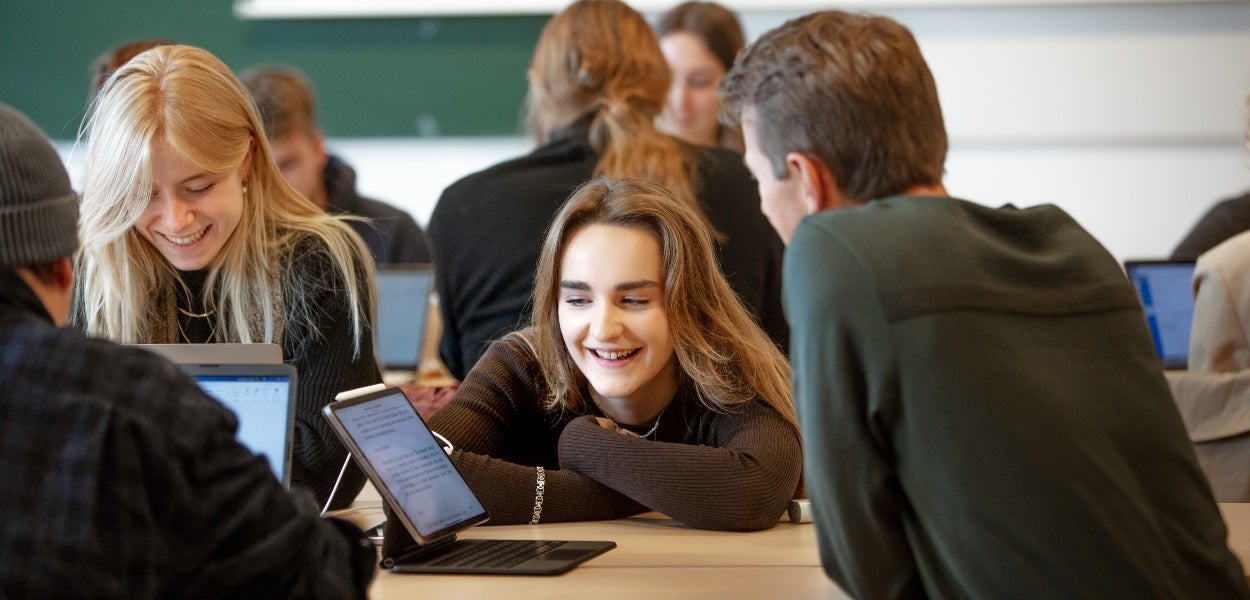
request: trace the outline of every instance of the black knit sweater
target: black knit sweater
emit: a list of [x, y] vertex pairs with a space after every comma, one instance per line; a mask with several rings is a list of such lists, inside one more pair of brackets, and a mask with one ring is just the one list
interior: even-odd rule
[[[361, 339], [360, 355], [354, 357], [351, 309], [343, 280], [321, 244], [306, 241], [299, 244], [281, 263], [285, 315], [281, 347], [285, 362], [296, 367], [298, 388], [292, 473], [292, 484], [308, 488], [320, 504], [324, 504], [346, 457], [346, 452], [320, 411], [341, 391], [378, 383], [381, 379], [374, 354], [371, 324]], [[351, 503], [364, 485], [364, 475], [353, 462], [345, 473], [331, 508], [342, 508]], [[179, 315], [180, 332], [193, 342], [209, 342], [212, 325], [210, 320]], [[190, 298], [200, 298], [205, 276], [203, 272], [182, 272], [182, 276], [190, 289]], [[203, 311], [202, 306], [179, 293], [179, 305], [196, 307], [191, 312]], [[298, 317], [292, 308], [299, 304], [308, 306], [307, 318]], [[357, 283], [367, 295], [368, 285], [362, 270], [357, 277]], [[305, 290], [306, 297], [294, 298], [295, 290]]]

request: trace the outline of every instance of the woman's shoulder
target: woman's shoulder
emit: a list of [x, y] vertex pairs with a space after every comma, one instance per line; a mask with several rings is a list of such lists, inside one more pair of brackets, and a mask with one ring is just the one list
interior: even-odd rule
[[[349, 267], [355, 271], [357, 284], [365, 282], [368, 276], [362, 250], [350, 250], [355, 243], [348, 233], [331, 229], [326, 232], [302, 231], [290, 231], [284, 244], [280, 244], [276, 261], [271, 264], [278, 272], [285, 290], [300, 290], [301, 295], [319, 290], [336, 292], [343, 289], [346, 284], [342, 273]], [[339, 247], [348, 249], [337, 253], [341, 256], [336, 259], [336, 252], [332, 249], [330, 240], [325, 239], [327, 235], [342, 235]], [[352, 261], [347, 265], [339, 265], [340, 260]]]
[[524, 382], [527, 387], [545, 393], [548, 388], [546, 378], [539, 362], [535, 332], [532, 326], [510, 333], [492, 342], [478, 366], [490, 366], [497, 371], [505, 371], [512, 377]]
[[[502, 194], [515, 195], [523, 193], [528, 189], [524, 184], [543, 184], [554, 178], [561, 181], [572, 176], [581, 176], [584, 171], [592, 170], [596, 157], [586, 141], [575, 138], [552, 141], [537, 148], [526, 154], [502, 161], [484, 169], [464, 176], [446, 188], [441, 195], [438, 205], [446, 207], [450, 203], [478, 202], [497, 203], [497, 199], [488, 194]], [[589, 177], [588, 173], [582, 179]]]
[[535, 406], [541, 406], [549, 391], [547, 382], [537, 359], [533, 340], [530, 332], [523, 330], [509, 334], [492, 342], [482, 356], [466, 376], [462, 388], [476, 389], [484, 386], [489, 389], [506, 391], [505, 395], [515, 402], [526, 399], [522, 404], [533, 402]]
[[541, 369], [539, 369], [534, 331], [532, 327], [512, 332], [490, 343], [483, 358], [490, 357], [490, 363], [499, 363], [507, 369], [519, 374], [524, 372], [527, 379], [541, 378]]
[[703, 400], [692, 385], [684, 389], [682, 396], [687, 414], [702, 415], [709, 419], [714, 423], [719, 421], [732, 422], [757, 421], [775, 421], [785, 423], [785, 417], [761, 397], [757, 396], [747, 401], [725, 406], [713, 406]]
[[324, 274], [331, 270], [333, 262], [330, 254], [329, 243], [320, 235], [306, 231], [291, 231], [284, 236], [284, 243], [278, 246], [277, 255], [277, 267], [282, 270], [285, 278], [314, 276], [319, 273]]
[[[280, 268], [287, 269], [293, 267], [300, 268], [329, 269], [334, 266], [334, 247], [350, 249], [358, 245], [348, 224], [337, 217], [332, 217], [335, 223], [316, 230], [294, 229], [282, 232], [277, 252]], [[356, 252], [347, 252], [358, 259], [362, 252], [358, 247]]]

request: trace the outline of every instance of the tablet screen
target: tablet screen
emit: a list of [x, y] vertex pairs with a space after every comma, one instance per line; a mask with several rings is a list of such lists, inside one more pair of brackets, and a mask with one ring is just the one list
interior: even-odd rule
[[455, 533], [487, 519], [486, 511], [433, 435], [400, 390], [391, 388], [365, 397], [329, 404], [325, 410], [335, 425], [380, 492], [391, 500], [394, 509], [411, 524], [413, 537], [422, 543]]

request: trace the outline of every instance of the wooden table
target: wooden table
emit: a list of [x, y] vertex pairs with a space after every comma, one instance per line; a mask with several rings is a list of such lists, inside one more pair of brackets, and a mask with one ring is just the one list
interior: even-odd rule
[[[1242, 562], [1243, 570], [1250, 564], [1250, 503], [1220, 503], [1218, 506], [1228, 528], [1228, 544], [1230, 548]], [[1250, 573], [1246, 577], [1250, 581]]]
[[[461, 535], [465, 538], [612, 540], [618, 547], [583, 564], [568, 573], [556, 577], [397, 574], [379, 570], [369, 591], [374, 600], [406, 598], [436, 598], [440, 600], [491, 598], [596, 600], [737, 599], [810, 599], [832, 600], [847, 598], [820, 568], [814, 525], [782, 522], [770, 530], [747, 533], [714, 532], [690, 528], [654, 512], [626, 519], [610, 521], [507, 526], [478, 526]], [[338, 514], [363, 525], [379, 520], [380, 501], [368, 485], [352, 509]]]

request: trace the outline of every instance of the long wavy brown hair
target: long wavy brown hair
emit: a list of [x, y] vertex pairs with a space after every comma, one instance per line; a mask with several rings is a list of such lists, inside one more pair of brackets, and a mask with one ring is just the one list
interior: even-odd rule
[[724, 278], [713, 251], [712, 234], [702, 219], [663, 187], [645, 180], [598, 177], [578, 188], [556, 216], [545, 240], [536, 277], [532, 318], [535, 352], [549, 388], [548, 409], [581, 412], [588, 402], [581, 390], [587, 383], [565, 346], [558, 321], [560, 265], [567, 242], [578, 230], [590, 225], [606, 225], [640, 230], [654, 237], [660, 245], [663, 267], [663, 299], [681, 379], [693, 386], [702, 402], [711, 410], [728, 413], [737, 405], [759, 398], [783, 415], [797, 429], [790, 390], [788, 362], [757, 323]]

